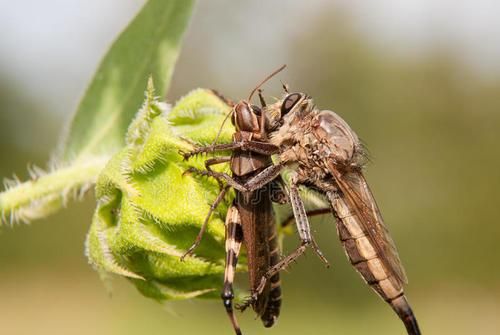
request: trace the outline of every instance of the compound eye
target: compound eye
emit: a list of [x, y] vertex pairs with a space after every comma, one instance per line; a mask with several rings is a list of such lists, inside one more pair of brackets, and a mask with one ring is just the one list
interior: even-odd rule
[[287, 95], [282, 104], [281, 109], [281, 116], [283, 116], [290, 112], [297, 104], [301, 99], [302, 98], [302, 94], [298, 93], [294, 93]]

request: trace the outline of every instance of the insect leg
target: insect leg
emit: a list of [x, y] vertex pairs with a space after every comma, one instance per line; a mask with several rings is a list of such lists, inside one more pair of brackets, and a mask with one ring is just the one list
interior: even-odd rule
[[217, 157], [205, 160], [205, 168], [210, 171], [212, 171], [210, 167], [213, 165], [229, 162], [231, 159], [231, 157], [230, 156], [226, 156], [222, 157]]
[[244, 185], [247, 189], [247, 191], [254, 191], [261, 188], [272, 181], [277, 178], [284, 167], [282, 164], [275, 164], [277, 165], [272, 165], [266, 168], [262, 171], [256, 175], [250, 178]]
[[254, 191], [262, 187], [273, 180], [280, 175], [279, 174], [283, 168], [283, 165], [279, 164], [275, 165], [271, 165], [253, 177], [248, 180], [245, 184], [239, 182], [229, 175], [225, 173], [217, 172], [210, 170], [200, 170], [193, 167], [188, 168], [184, 173], [186, 174], [191, 173], [195, 173], [204, 176], [209, 176], [214, 178], [218, 180], [222, 180], [226, 181], [228, 185], [241, 192], [245, 192]]
[[256, 300], [258, 296], [265, 287], [267, 280], [280, 271], [284, 269], [304, 253], [309, 246], [313, 248], [313, 249], [323, 262], [325, 262], [328, 266], [328, 262], [317, 246], [311, 234], [310, 227], [307, 217], [307, 213], [298, 191], [297, 182], [293, 177], [290, 187], [290, 199], [296, 222], [298, 231], [301, 241], [301, 245], [294, 251], [268, 270], [262, 278], [260, 283], [256, 290], [252, 295], [252, 301]]
[[[313, 238], [311, 234], [310, 225], [307, 217], [307, 213], [305, 209], [304, 204], [300, 196], [298, 189], [297, 180], [293, 177], [290, 187], [290, 198], [297, 226], [297, 228], [302, 243], [301, 247], [310, 245], [315, 252], [324, 263], [328, 266], [330, 265], [327, 260], [317, 245]], [[294, 261], [300, 254], [291, 260]]]
[[279, 152], [279, 147], [269, 143], [263, 142], [243, 140], [244, 141], [237, 141], [232, 143], [224, 144], [217, 144], [199, 147], [192, 150], [188, 152], [180, 151], [179, 152], [184, 158], [186, 160], [192, 156], [197, 155], [203, 153], [211, 153], [219, 151], [229, 151], [233, 150], [238, 149], [244, 150], [266, 155], [271, 155], [275, 154]]
[[242, 143], [240, 148], [245, 151], [249, 151], [260, 154], [267, 155], [271, 155], [279, 153], [280, 148], [270, 143], [255, 141], [249, 140], [251, 141], [245, 141], [239, 142], [237, 143]]
[[226, 185], [220, 192], [214, 202], [210, 207], [209, 211], [193, 244], [181, 257], [181, 261], [182, 261], [189, 255], [193, 253], [193, 252], [200, 243], [203, 235], [208, 225], [209, 220], [213, 212], [224, 198], [224, 197], [230, 186]]
[[[328, 214], [332, 212], [332, 210], [329, 206], [329, 208], [323, 208], [311, 210], [306, 212], [306, 214], [309, 218], [310, 217], [321, 215]], [[295, 216], [291, 215], [281, 223], [281, 227], [283, 228], [289, 226], [293, 221]]]
[[217, 144], [205, 146], [198, 147], [188, 152], [180, 151], [179, 152], [184, 158], [186, 160], [190, 158], [192, 156], [197, 155], [203, 153], [212, 153], [218, 151], [225, 151], [237, 149], [241, 147], [241, 142], [232, 142], [234, 143], [222, 144]]
[[215, 178], [218, 181], [224, 180], [228, 185], [239, 191], [244, 192], [248, 191], [247, 187], [243, 184], [237, 181], [232, 177], [226, 173], [218, 172], [210, 170], [200, 170], [193, 167], [189, 167], [184, 173], [185, 174], [194, 173], [203, 176], [207, 176]]
[[233, 287], [232, 287], [234, 279], [237, 262], [243, 237], [243, 233], [241, 225], [241, 221], [239, 213], [236, 207], [234, 206], [229, 208], [226, 218], [226, 258], [224, 280], [224, 286], [221, 295], [225, 309], [233, 326], [234, 331], [238, 335], [242, 334], [233, 310], [232, 303], [234, 296]]
[[[232, 159], [231, 158], [230, 156], [226, 156], [222, 157], [217, 157], [205, 160], [205, 168], [209, 171], [213, 171], [211, 168], [212, 165], [214, 165], [228, 162]], [[220, 179], [216, 179], [219, 184], [219, 189], [223, 190], [222, 189], [224, 186], [221, 180]]]
[[271, 201], [272, 201], [279, 204], [284, 204], [289, 203], [289, 197], [285, 190], [285, 187], [282, 179], [280, 175], [277, 178], [270, 182], [270, 195]]

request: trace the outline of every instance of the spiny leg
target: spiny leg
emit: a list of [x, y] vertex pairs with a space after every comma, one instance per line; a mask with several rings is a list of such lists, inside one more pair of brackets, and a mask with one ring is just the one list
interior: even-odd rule
[[[252, 191], [260, 188], [277, 178], [280, 172], [283, 168], [283, 166], [279, 164], [270, 166], [255, 176], [250, 179], [247, 183], [243, 184], [237, 181], [228, 174], [219, 172], [212, 171], [209, 166], [221, 162], [216, 159], [210, 160], [206, 171], [200, 170], [192, 167], [185, 171], [185, 173], [194, 173], [205, 176], [210, 176], [216, 179], [220, 183], [221, 179], [226, 181], [227, 185], [223, 187], [221, 191], [212, 205], [206, 218], [194, 243], [181, 258], [182, 261], [188, 255], [190, 255], [199, 244], [208, 224], [209, 219], [212, 213], [218, 205], [223, 199], [225, 194], [230, 187], [242, 192]], [[315, 247], [315, 243], [312, 244], [314, 249], [326, 263], [326, 261], [317, 247]], [[305, 216], [307, 227], [310, 227], [306, 217]], [[300, 204], [302, 202], [299, 197]], [[226, 158], [220, 157], [224, 160]], [[298, 190], [297, 193], [297, 198], [298, 196]]]
[[272, 165], [266, 168], [262, 171], [250, 179], [244, 184], [234, 179], [233, 177], [226, 173], [218, 172], [210, 170], [200, 170], [196, 168], [192, 167], [188, 168], [184, 173], [185, 174], [194, 173], [203, 176], [209, 176], [214, 178], [218, 180], [223, 180], [229, 185], [235, 189], [241, 192], [249, 192], [257, 190], [261, 188], [265, 185], [269, 183], [279, 176], [280, 173], [284, 166], [280, 164]]
[[[231, 158], [230, 156], [225, 156], [221, 157], [217, 157], [205, 160], [205, 168], [209, 171], [213, 171], [211, 168], [212, 165], [214, 165], [228, 162], [232, 159]], [[219, 185], [219, 189], [222, 189], [224, 186], [221, 180], [217, 179], [216, 179]]]
[[196, 148], [190, 151], [186, 152], [182, 150], [178, 152], [183, 156], [185, 160], [189, 159], [192, 156], [197, 155], [203, 153], [211, 153], [219, 151], [222, 151], [233, 150], [238, 148], [242, 145], [239, 145], [237, 141], [232, 143], [224, 144], [216, 144], [205, 146], [196, 147]]
[[315, 252], [324, 263], [329, 267], [329, 264], [325, 257], [318, 247], [311, 234], [310, 226], [304, 204], [300, 196], [297, 181], [294, 177], [291, 182], [290, 189], [290, 198], [300, 238], [302, 244], [300, 248], [303, 246], [311, 246]]
[[[317, 209], [311, 210], [306, 212], [306, 215], [309, 217], [317, 216], [327, 214], [332, 212], [332, 209], [330, 208], [319, 208], [321, 209]], [[282, 228], [284, 228], [290, 225], [294, 220], [294, 216], [292, 215], [291, 215], [285, 219], [281, 225]]]
[[205, 160], [205, 167], [208, 171], [212, 171], [211, 166], [223, 163], [226, 163], [230, 161], [232, 157], [228, 156], [225, 156], [221, 157], [217, 157]]
[[233, 285], [237, 262], [243, 237], [243, 233], [241, 225], [241, 221], [239, 213], [236, 207], [234, 205], [228, 209], [226, 220], [226, 256], [224, 280], [224, 287], [221, 296], [225, 308], [231, 322], [234, 330], [237, 335], [241, 335], [242, 334], [233, 310], [232, 301], [234, 298]]
[[192, 254], [196, 248], [197, 247], [198, 247], [200, 243], [204, 233], [208, 225], [209, 220], [213, 212], [223, 200], [225, 195], [231, 186], [227, 185], [222, 188], [222, 189], [213, 203], [210, 207], [209, 211], [194, 242], [190, 248], [180, 257], [181, 261], [183, 261], [187, 256]]
[[281, 171], [283, 170], [284, 166], [283, 164], [275, 164], [277, 165], [272, 165], [266, 168], [256, 175], [250, 178], [244, 185], [247, 191], [255, 191], [279, 177]]
[[240, 149], [245, 151], [249, 151], [265, 155], [271, 155], [275, 154], [279, 152], [279, 147], [272, 144], [266, 142], [252, 141], [245, 140], [226, 144], [218, 144], [206, 146], [198, 147], [193, 150], [188, 152], [180, 151], [179, 153], [183, 156], [185, 160], [189, 159], [192, 156], [197, 155], [203, 153], [211, 153], [219, 151], [229, 151], [237, 149]]
[[[279, 204], [284, 204], [289, 203], [289, 197], [286, 191], [286, 188], [283, 180], [281, 176], [279, 174], [274, 180], [270, 182], [270, 195], [271, 201], [272, 201]], [[293, 215], [292, 218], [293, 220]]]
[[241, 183], [234, 179], [233, 177], [226, 173], [218, 172], [210, 170], [200, 170], [196, 168], [192, 167], [189, 167], [184, 173], [184, 174], [188, 174], [193, 173], [203, 176], [207, 176], [215, 178], [220, 184], [221, 179], [222, 180], [223, 180], [230, 186], [239, 191], [244, 192], [248, 191], [244, 184]]
[[256, 290], [252, 295], [251, 301], [255, 300], [265, 287], [267, 280], [273, 276], [276, 273], [284, 269], [297, 259], [306, 251], [307, 247], [311, 246], [316, 253], [327, 266], [330, 265], [324, 256], [317, 246], [316, 243], [312, 237], [306, 211], [298, 191], [297, 182], [293, 177], [290, 187], [290, 199], [296, 222], [301, 244], [298, 248], [278, 263], [269, 269], [262, 278], [260, 283]]

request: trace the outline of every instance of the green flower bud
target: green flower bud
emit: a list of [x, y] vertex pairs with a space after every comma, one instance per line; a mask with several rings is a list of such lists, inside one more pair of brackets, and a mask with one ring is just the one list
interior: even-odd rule
[[[183, 173], [190, 166], [204, 168], [204, 157], [194, 157], [186, 162], [178, 152], [192, 150], [194, 144], [208, 144], [214, 140], [223, 120], [231, 108], [209, 90], [198, 89], [185, 96], [172, 108], [155, 98], [153, 84], [149, 81], [144, 104], [129, 128], [126, 140], [127, 145], [110, 160], [99, 176], [96, 185], [97, 206], [86, 242], [86, 253], [90, 262], [96, 269], [127, 277], [144, 295], [158, 300], [181, 299], [196, 297], [215, 297], [219, 295], [224, 267], [224, 220], [228, 204], [223, 202], [212, 215], [206, 232], [194, 255], [181, 262], [180, 257], [192, 244], [219, 190], [219, 185], [212, 179]], [[218, 143], [229, 143], [234, 129], [227, 122], [219, 138]], [[220, 170], [228, 171], [227, 165], [221, 163]]]

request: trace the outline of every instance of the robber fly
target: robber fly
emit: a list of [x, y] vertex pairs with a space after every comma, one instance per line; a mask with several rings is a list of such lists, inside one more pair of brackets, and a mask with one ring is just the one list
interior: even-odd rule
[[[254, 299], [242, 305], [241, 309], [251, 306], [261, 319], [265, 327], [271, 327], [279, 316], [281, 304], [281, 292], [279, 272], [275, 272], [256, 294], [257, 287], [268, 270], [276, 265], [280, 258], [275, 220], [271, 201], [284, 203], [287, 199], [283, 189], [283, 181], [279, 178], [274, 178], [270, 182], [248, 191], [238, 186], [246, 182], [272, 165], [271, 155], [278, 153], [279, 148], [267, 142], [265, 119], [260, 108], [249, 103], [259, 86], [285, 67], [283, 66], [267, 78], [254, 89], [247, 100], [243, 100], [234, 105], [230, 114], [236, 130], [233, 136], [233, 142], [229, 144], [216, 144], [206, 147], [200, 147], [188, 153], [183, 153], [185, 159], [197, 154], [218, 151], [233, 151], [231, 156], [212, 158], [205, 161], [206, 170], [191, 168], [186, 172], [215, 177], [221, 185], [221, 191], [212, 205], [195, 242], [183, 257], [193, 252], [200, 242], [209, 220], [210, 216], [220, 203], [231, 186], [235, 187], [236, 196], [226, 215], [225, 228], [226, 250], [224, 285], [221, 298], [236, 334], [242, 334], [234, 313], [232, 302], [234, 296], [232, 287], [240, 248], [242, 243], [246, 246], [251, 293]], [[229, 162], [232, 175], [228, 184], [226, 175], [212, 170], [211, 165]]]
[[[255, 294], [266, 285], [266, 281], [276, 272], [281, 270], [300, 256], [313, 241], [311, 235], [306, 210], [297, 189], [301, 185], [314, 189], [325, 195], [337, 222], [337, 231], [346, 253], [351, 263], [364, 279], [394, 310], [401, 319], [410, 335], [419, 335], [420, 331], [414, 314], [403, 292], [403, 285], [408, 281], [394, 244], [383, 222], [379, 209], [363, 175], [362, 168], [367, 156], [357, 136], [345, 121], [333, 111], [317, 109], [310, 96], [302, 93], [289, 93], [285, 85], [286, 96], [274, 104], [268, 106], [263, 110], [269, 119], [268, 133], [270, 138], [270, 143], [280, 148], [278, 163], [251, 179], [254, 186], [267, 183], [285, 167], [290, 167], [294, 172], [290, 184], [289, 196], [302, 245], [268, 271], [263, 278]], [[247, 188], [251, 189], [252, 185], [246, 184]]]

